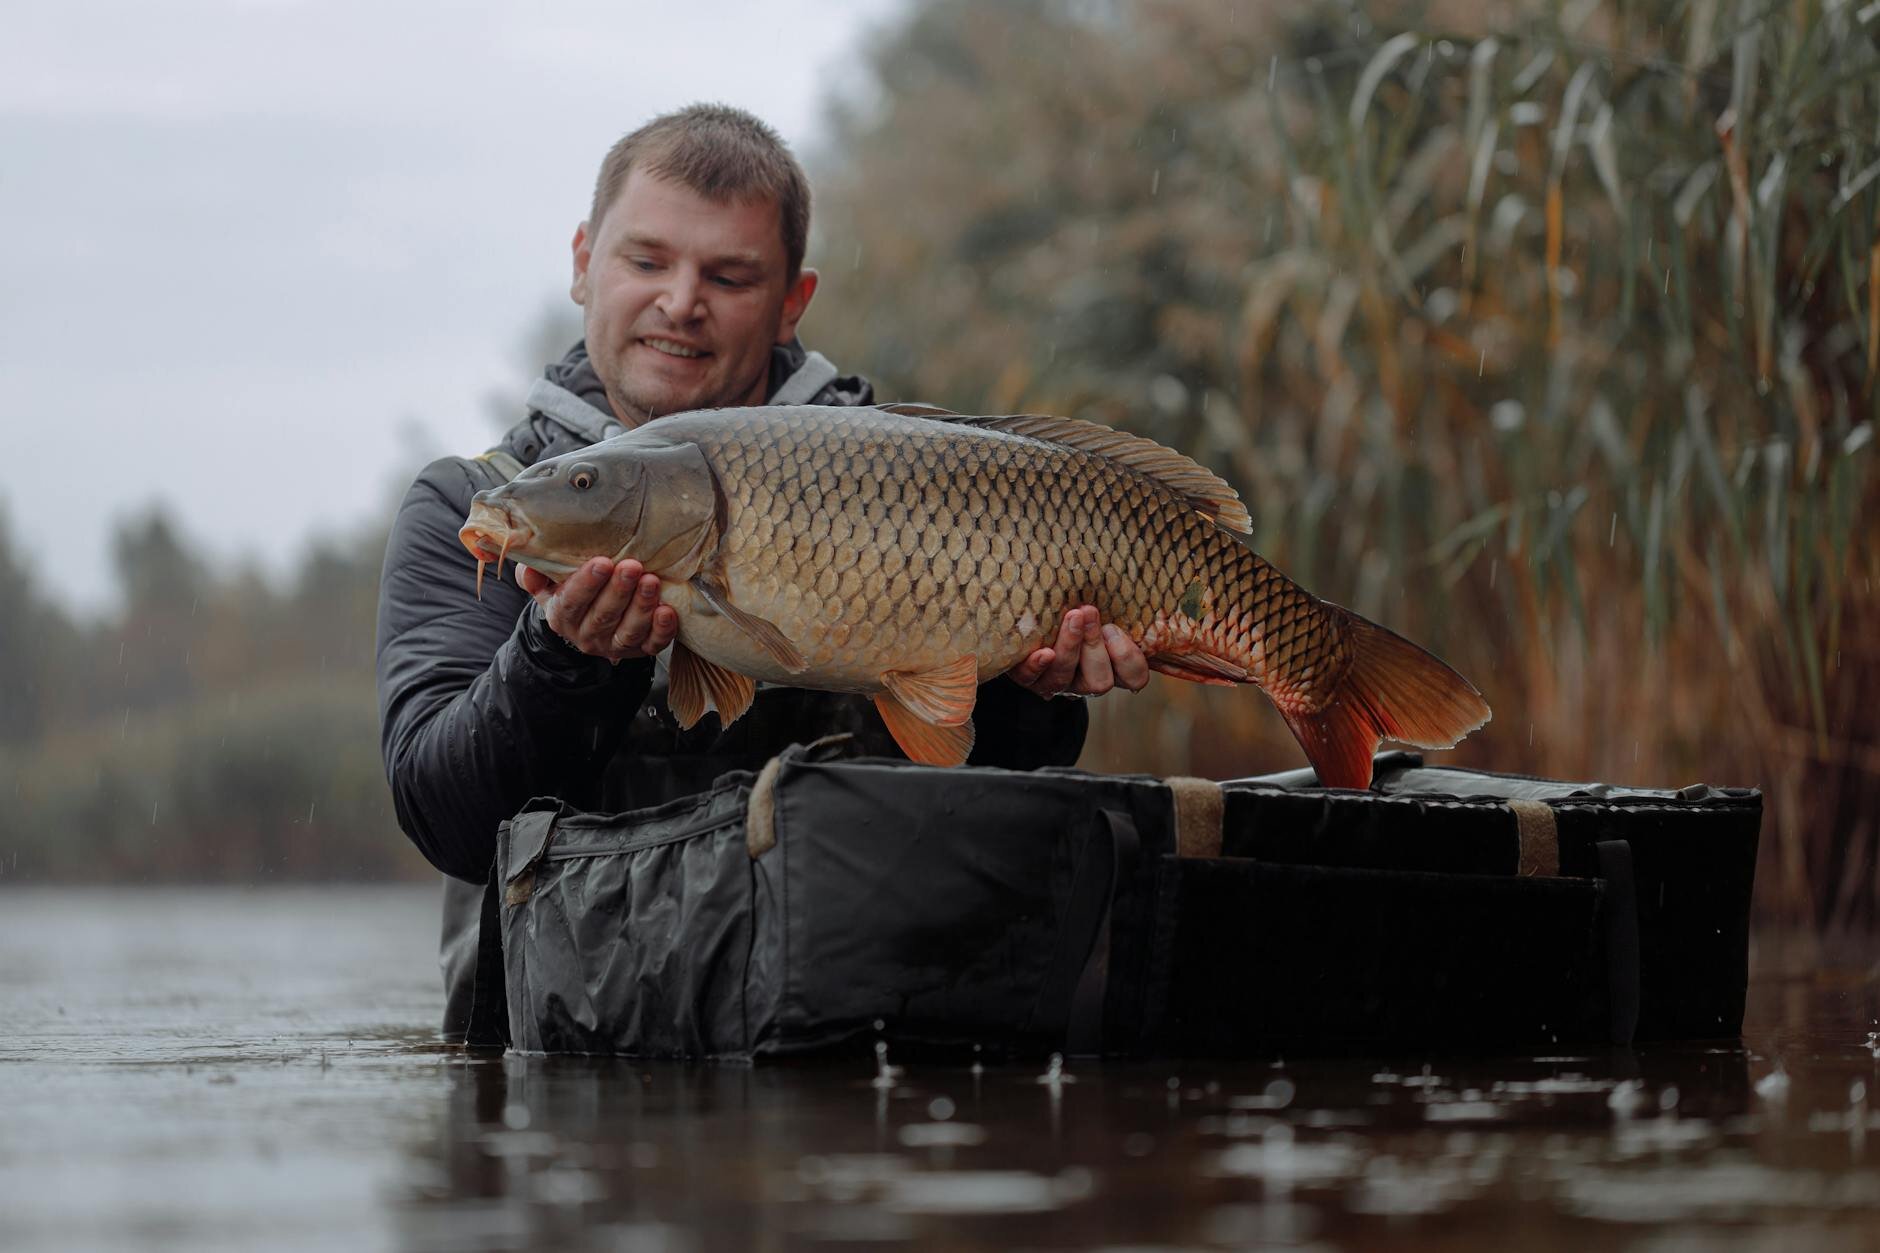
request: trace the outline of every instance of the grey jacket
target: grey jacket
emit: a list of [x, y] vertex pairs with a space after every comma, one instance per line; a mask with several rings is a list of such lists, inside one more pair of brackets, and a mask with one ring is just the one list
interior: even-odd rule
[[[473, 593], [472, 564], [456, 536], [475, 493], [508, 477], [497, 466], [533, 463], [620, 433], [599, 383], [579, 343], [531, 389], [528, 414], [484, 458], [444, 458], [426, 467], [408, 490], [391, 529], [380, 587], [377, 654], [382, 750], [400, 827], [446, 878], [442, 961], [448, 997], [445, 1033], [459, 1039], [467, 1018], [482, 894], [493, 861], [497, 827], [534, 796], [554, 796], [596, 812], [638, 809], [702, 790], [730, 769], [756, 769], [787, 745], [839, 731], [852, 732], [871, 755], [901, 756], [865, 697], [765, 685], [749, 712], [727, 729], [714, 716], [681, 730], [666, 707], [663, 659], [612, 663], [577, 652], [548, 629], [534, 603], [510, 580], [485, 580], [481, 601]], [[1072, 764], [1081, 750], [1088, 718], [1080, 702], [1045, 702], [1001, 678], [981, 686], [973, 762], [1017, 768]], [[794, 344], [772, 351], [770, 403], [867, 404], [873, 391], [864, 379], [840, 376], [825, 359]]]

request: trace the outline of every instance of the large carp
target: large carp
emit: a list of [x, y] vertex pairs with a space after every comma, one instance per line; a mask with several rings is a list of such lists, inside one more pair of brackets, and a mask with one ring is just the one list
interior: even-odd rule
[[679, 617], [670, 660], [669, 705], [685, 727], [714, 707], [727, 724], [751, 705], [757, 680], [872, 695], [888, 729], [913, 761], [957, 766], [970, 751], [976, 686], [1053, 640], [1064, 611], [1088, 603], [1126, 632], [1160, 673], [1207, 684], [1257, 684], [1274, 701], [1326, 786], [1365, 788], [1380, 739], [1446, 748], [1490, 717], [1475, 687], [1417, 645], [1296, 585], [1242, 542], [1252, 523], [1235, 490], [1206, 468], [1155, 442], [1080, 420], [1041, 416], [965, 417], [917, 406], [746, 407], [672, 415], [588, 448], [541, 462], [476, 497], [460, 538], [480, 564], [506, 555], [559, 579], [596, 555], [641, 561]]

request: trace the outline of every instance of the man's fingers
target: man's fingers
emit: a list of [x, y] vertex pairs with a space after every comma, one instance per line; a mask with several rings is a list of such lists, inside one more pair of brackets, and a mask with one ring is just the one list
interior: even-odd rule
[[591, 602], [579, 628], [581, 638], [578, 642], [585, 647], [591, 642], [604, 649], [634, 605], [637, 588], [637, 579], [622, 577], [624, 572], [617, 569]]
[[527, 595], [540, 600], [544, 594], [552, 594], [557, 585], [546, 575], [531, 567], [519, 565], [516, 568], [516, 583]]
[[1139, 691], [1147, 685], [1151, 673], [1146, 659], [1139, 646], [1120, 628], [1112, 624], [1102, 626], [1102, 635], [1117, 684], [1131, 691]]
[[[656, 652], [670, 642], [670, 636], [655, 647], [650, 647], [657, 623], [657, 611], [662, 607], [659, 602], [660, 581], [656, 576], [640, 574], [636, 579], [622, 616], [606, 643], [611, 653], [622, 656]], [[668, 607], [668, 614], [676, 631], [676, 616]]]
[[597, 596], [604, 590], [612, 570], [612, 562], [598, 558], [588, 562], [566, 578], [553, 592], [544, 604], [545, 616], [551, 628], [579, 647], [579, 630]]
[[641, 654], [649, 656], [655, 655], [671, 644], [676, 637], [679, 617], [673, 607], [661, 604], [654, 611], [650, 633], [640, 647]]
[[1096, 628], [1091, 620], [1095, 615], [1095, 610], [1088, 610], [1085, 619], [1084, 642], [1077, 660], [1078, 690], [1085, 695], [1102, 695], [1111, 690], [1116, 682], [1104, 633]]
[[1151, 673], [1140, 647], [1119, 626], [1102, 624], [1099, 612], [1092, 606], [1079, 606], [1066, 612], [1053, 645], [1035, 650], [1008, 672], [1015, 682], [1041, 696], [1051, 697], [1067, 692], [1091, 696], [1104, 694], [1120, 685], [1136, 692], [1146, 686]]
[[1036, 684], [1055, 655], [1055, 651], [1048, 647], [1035, 650], [1008, 672], [1011, 678], [1022, 687], [1031, 688]]
[[1070, 688], [1077, 676], [1085, 635], [1084, 608], [1077, 608], [1066, 613], [1053, 649], [1054, 654], [1039, 681], [1038, 688], [1040, 694], [1051, 696]]

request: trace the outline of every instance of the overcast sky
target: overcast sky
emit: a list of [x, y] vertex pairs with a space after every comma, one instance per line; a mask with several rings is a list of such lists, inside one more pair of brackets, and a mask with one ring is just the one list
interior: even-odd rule
[[107, 544], [113, 521], [165, 500], [187, 534], [222, 562], [244, 552], [285, 571], [316, 531], [356, 533], [427, 455], [479, 452], [491, 442], [490, 393], [522, 390], [536, 367], [518, 360], [518, 344], [552, 301], [566, 300], [569, 236], [583, 213], [600, 156], [615, 138], [655, 114], [704, 98], [742, 105], [770, 121], [802, 153], [815, 145], [829, 91], [854, 75], [851, 57], [900, 0], [771, 0], [671, 6], [622, 2], [401, 4], [385, 0], [63, 0], [11, 7], [0, 51], [0, 412], [7, 461], [0, 496], [18, 546], [36, 555], [40, 586], [71, 607], [102, 608], [115, 591]]

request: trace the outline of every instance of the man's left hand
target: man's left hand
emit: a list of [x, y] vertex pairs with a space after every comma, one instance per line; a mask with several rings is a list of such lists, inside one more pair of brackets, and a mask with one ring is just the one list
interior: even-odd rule
[[1054, 644], [1037, 649], [1007, 673], [1016, 683], [1037, 695], [1047, 697], [1062, 695], [1099, 696], [1118, 686], [1139, 692], [1149, 681], [1150, 671], [1141, 649], [1118, 626], [1102, 624], [1097, 609], [1083, 605], [1066, 612]]

